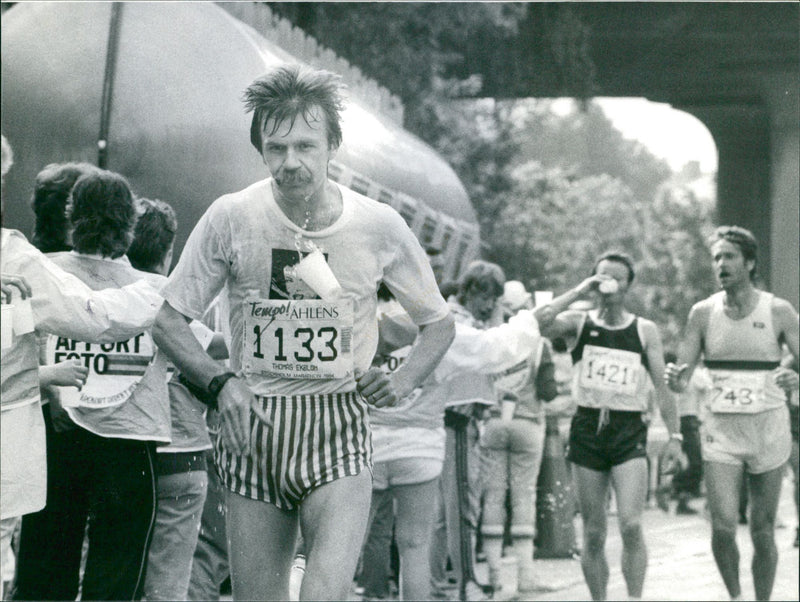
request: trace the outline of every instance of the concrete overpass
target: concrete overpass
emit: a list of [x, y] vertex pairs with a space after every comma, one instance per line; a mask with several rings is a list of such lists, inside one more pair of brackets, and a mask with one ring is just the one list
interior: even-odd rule
[[769, 288], [799, 307], [800, 284], [800, 2], [709, 2], [701, 3], [597, 2], [531, 3], [517, 37], [496, 52], [476, 49], [466, 62], [484, 75], [484, 95], [500, 97], [594, 96], [638, 96], [672, 105], [697, 117], [708, 127], [718, 147], [718, 223], [734, 223], [751, 229], [761, 242], [759, 269]]

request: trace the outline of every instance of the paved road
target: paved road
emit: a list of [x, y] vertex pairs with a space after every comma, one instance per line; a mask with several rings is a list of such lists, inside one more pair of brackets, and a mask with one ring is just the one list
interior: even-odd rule
[[[702, 514], [695, 516], [680, 516], [651, 507], [646, 510], [644, 518], [645, 534], [649, 552], [649, 565], [644, 591], [644, 600], [685, 601], [724, 601], [729, 599], [714, 562], [710, 547], [710, 523]], [[800, 562], [797, 548], [793, 547], [797, 518], [792, 497], [792, 476], [787, 476], [783, 485], [779, 510], [779, 526], [775, 534], [780, 557], [772, 600], [781, 601], [800, 601]], [[536, 567], [543, 590], [526, 598], [532, 600], [572, 601], [591, 600], [583, 580], [579, 560], [564, 559], [560, 560], [535, 560]], [[619, 564], [621, 545], [616, 519], [613, 515], [609, 517], [609, 532], [607, 548], [610, 570], [608, 594], [609, 600], [627, 600], [627, 595]], [[747, 526], [740, 526], [737, 537], [741, 555], [741, 577], [744, 600], [752, 600], [754, 596], [750, 567], [753, 551]], [[486, 582], [486, 565], [480, 562], [477, 567], [478, 577]], [[580, 517], [575, 520], [577, 538], [580, 542]], [[348, 599], [355, 602], [362, 599], [353, 591]], [[704, 500], [695, 500], [692, 505], [701, 510]], [[222, 600], [231, 600], [230, 596], [225, 596]]]
[[[702, 516], [681, 516], [666, 514], [657, 508], [647, 508], [644, 519], [645, 535], [649, 551], [649, 566], [643, 594], [645, 600], [708, 601], [729, 599], [714, 562], [710, 547], [710, 523]], [[792, 480], [789, 476], [784, 482], [779, 510], [779, 527], [776, 531], [776, 541], [779, 552], [779, 562], [772, 600], [796, 601], [800, 598], [798, 549], [793, 547], [797, 518], [792, 497]], [[542, 582], [549, 590], [528, 598], [532, 600], [590, 600], [590, 595], [583, 581], [579, 560], [536, 560]], [[615, 516], [609, 518], [609, 536], [607, 547], [610, 570], [608, 594], [609, 600], [627, 600], [627, 595], [619, 563], [621, 544]], [[739, 526], [737, 539], [741, 556], [741, 579], [745, 601], [755, 599], [750, 569], [752, 547], [747, 526]], [[695, 500], [693, 504], [700, 510], [704, 500]], [[575, 526], [579, 533], [579, 519]]]

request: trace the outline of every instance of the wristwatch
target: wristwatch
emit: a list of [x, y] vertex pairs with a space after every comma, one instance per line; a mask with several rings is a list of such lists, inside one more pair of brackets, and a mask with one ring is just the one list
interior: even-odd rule
[[212, 378], [207, 388], [208, 394], [214, 403], [214, 409], [216, 409], [217, 399], [221, 391], [229, 379], [236, 377], [236, 374], [232, 372], [225, 372]]
[[675, 439], [683, 443], [684, 439], [683, 435], [680, 433], [673, 433], [670, 435], [670, 439]]

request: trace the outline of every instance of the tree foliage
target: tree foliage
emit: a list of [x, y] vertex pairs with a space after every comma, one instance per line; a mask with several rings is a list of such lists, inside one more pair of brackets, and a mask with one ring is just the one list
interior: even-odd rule
[[[587, 30], [569, 9], [546, 3], [277, 3], [269, 3], [272, 9], [309, 33], [401, 98], [405, 106], [405, 127], [433, 146], [452, 165], [466, 187], [479, 218], [486, 258], [501, 264], [510, 278], [522, 280], [529, 289], [563, 291], [587, 275], [598, 253], [611, 249], [623, 250], [635, 258], [637, 275], [628, 308], [659, 323], [668, 347], [676, 339], [692, 303], [709, 294], [714, 284], [705, 243], [711, 225], [710, 209], [687, 188], [674, 184], [669, 167], [638, 142], [624, 139], [597, 105], [588, 100], [595, 87]], [[475, 100], [485, 89], [504, 90], [510, 96], [528, 88], [529, 78], [548, 82], [548, 88], [581, 98], [581, 110], [565, 116], [554, 113], [548, 100]]]
[[442, 126], [437, 119], [437, 103], [453, 95], [476, 95], [480, 88], [480, 79], [467, 61], [467, 50], [479, 40], [492, 45], [511, 45], [519, 22], [526, 10], [524, 4], [504, 3], [376, 2], [362, 3], [318, 2], [274, 2], [268, 4], [273, 11], [289, 20], [358, 67], [367, 75], [401, 98], [405, 106], [405, 126], [428, 142], [440, 135]]

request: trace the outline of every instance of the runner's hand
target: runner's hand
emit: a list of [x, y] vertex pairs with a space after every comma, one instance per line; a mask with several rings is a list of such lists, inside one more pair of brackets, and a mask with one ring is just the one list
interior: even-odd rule
[[218, 410], [221, 420], [221, 432], [225, 445], [235, 454], [244, 455], [250, 450], [250, 417], [251, 409], [255, 407], [256, 400], [255, 396], [242, 379], [235, 377], [227, 381], [220, 392], [217, 400]]
[[395, 405], [399, 399], [391, 380], [390, 377], [378, 368], [373, 367], [363, 373], [356, 371], [355, 377], [356, 379], [358, 392], [364, 397], [369, 404], [379, 408]]
[[792, 369], [785, 367], [779, 367], [773, 371], [773, 379], [776, 384], [785, 391], [789, 392], [797, 390], [800, 384], [800, 375]]
[[674, 474], [688, 465], [688, 461], [682, 451], [682, 447], [681, 443], [678, 439], [670, 438], [664, 447], [663, 447], [659, 456], [659, 464], [661, 467], [661, 474], [665, 475], [670, 474]]
[[668, 387], [674, 392], [680, 393], [684, 391], [687, 385], [685, 375], [688, 365], [684, 364], [679, 365], [670, 362], [666, 364], [664, 374], [664, 380]]
[[14, 288], [18, 290], [23, 300], [33, 295], [30, 287], [24, 277], [10, 274], [2, 274], [0, 277], [0, 287], [2, 294], [3, 300], [6, 304], [11, 302]]

